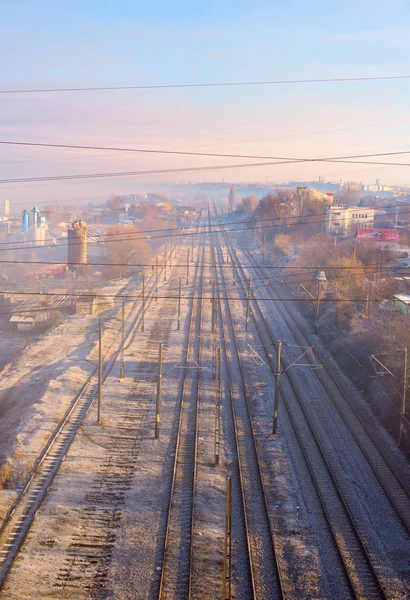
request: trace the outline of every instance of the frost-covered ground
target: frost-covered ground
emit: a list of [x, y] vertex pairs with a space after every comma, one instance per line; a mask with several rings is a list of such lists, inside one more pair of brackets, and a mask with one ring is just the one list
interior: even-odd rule
[[[23, 483], [35, 460], [75, 395], [95, 367], [99, 316], [103, 325], [113, 319], [119, 320], [120, 304], [114, 304], [113, 299], [107, 299], [103, 310], [97, 315], [75, 315], [67, 317], [63, 322], [43, 335], [27, 339], [28, 343], [3, 369], [0, 380], [0, 454], [3, 470], [6, 463], [8, 474], [8, 489], [0, 490], [0, 517], [4, 514], [15, 493], [14, 489]], [[128, 293], [134, 292], [135, 286], [139, 283], [139, 279], [120, 280], [102, 287], [100, 293], [112, 295], [119, 292]], [[1, 350], [6, 351], [7, 340], [3, 342]]]

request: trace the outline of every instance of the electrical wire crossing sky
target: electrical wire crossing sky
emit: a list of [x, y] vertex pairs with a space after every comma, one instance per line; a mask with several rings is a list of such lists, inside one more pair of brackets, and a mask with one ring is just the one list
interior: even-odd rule
[[[409, 165], [385, 164], [265, 164], [222, 171], [223, 157], [133, 154], [125, 148], [139, 148], [240, 155], [317, 157], [409, 150], [410, 119], [408, 113], [410, 41], [405, 25], [410, 19], [410, 5], [402, 0], [379, 4], [365, 0], [348, 0], [340, 5], [302, 2], [278, 3], [260, 0], [251, 3], [240, 0], [186, 2], [108, 0], [102, 3], [91, 0], [56, 3], [47, 0], [37, 3], [26, 0], [4, 3], [0, 27], [1, 92], [63, 89], [67, 92], [0, 93], [0, 126], [3, 140], [123, 148], [124, 152], [107, 153], [76, 148], [0, 147], [2, 194], [17, 204], [28, 196], [22, 180], [30, 180], [30, 195], [32, 202], [50, 202], [59, 197], [92, 197], [137, 192], [174, 182], [285, 182], [291, 180], [343, 180], [373, 183], [376, 178], [389, 185], [410, 183]], [[64, 176], [124, 172], [126, 176], [73, 180]]]

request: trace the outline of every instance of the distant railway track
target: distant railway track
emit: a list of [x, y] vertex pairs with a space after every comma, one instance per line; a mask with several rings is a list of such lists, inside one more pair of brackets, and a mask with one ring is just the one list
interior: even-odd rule
[[[36, 515], [44, 500], [79, 429], [90, 409], [98, 391], [97, 369], [95, 369], [85, 382], [55, 429], [36, 461], [28, 480], [18, 494], [15, 501], [7, 513], [0, 527], [0, 590], [2, 589], [8, 574], [24, 542]], [[129, 316], [125, 334], [125, 341], [130, 338], [139, 324], [142, 316], [142, 305], [138, 306], [142, 295], [138, 295], [133, 303]], [[120, 352], [120, 345], [111, 355], [106, 362], [103, 374], [103, 382], [107, 378], [116, 362]], [[154, 273], [148, 282], [145, 300], [145, 311], [154, 298], [155, 284]], [[106, 353], [106, 357], [115, 341], [115, 337]]]
[[[311, 416], [304, 405], [295, 377], [291, 371], [287, 371], [286, 376], [282, 378], [282, 399], [302, 451], [334, 540], [339, 552], [353, 598], [371, 598], [388, 600], [393, 597], [386, 591], [385, 584], [380, 575], [380, 568], [368, 544], [363, 526], [357, 522], [349, 506], [348, 499], [340, 484], [318, 434]], [[277, 340], [272, 332], [271, 322], [263, 315], [259, 302], [252, 293], [251, 298], [254, 323], [264, 350], [265, 359], [274, 373], [276, 366], [269, 350], [277, 345]], [[246, 292], [246, 279], [242, 265], [236, 264], [244, 300]], [[233, 253], [228, 242], [231, 260], [233, 260]], [[292, 396], [297, 400], [297, 404], [289, 400]]]
[[198, 424], [200, 381], [199, 368], [189, 364], [193, 359], [197, 366], [201, 367], [201, 348], [203, 279], [205, 243], [201, 249], [201, 256], [198, 261], [195, 270], [193, 290], [193, 296], [197, 298], [192, 301], [188, 321], [188, 332], [185, 357], [182, 364], [183, 374], [178, 406], [179, 406], [177, 432], [174, 445], [172, 475], [166, 512], [165, 532], [162, 549], [161, 573], [157, 593], [158, 600], [186, 600], [191, 598], [193, 554], [193, 538], [194, 530], [198, 440]]
[[211, 247], [217, 293], [223, 343], [223, 350], [228, 378], [228, 393], [234, 433], [234, 441], [238, 464], [238, 471], [234, 480], [234, 485], [239, 486], [243, 509], [244, 528], [245, 528], [251, 590], [251, 597], [255, 599], [273, 598], [278, 599], [286, 597], [285, 588], [285, 579], [280, 566], [271, 525], [270, 514], [266, 490], [261, 468], [261, 461], [251, 415], [250, 402], [239, 351], [228, 294], [220, 291], [226, 292], [224, 270], [216, 266], [223, 261], [219, 246], [216, 250], [212, 233], [211, 235]]

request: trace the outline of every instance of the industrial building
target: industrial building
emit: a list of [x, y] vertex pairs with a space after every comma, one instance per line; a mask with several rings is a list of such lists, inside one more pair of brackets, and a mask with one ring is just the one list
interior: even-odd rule
[[325, 230], [327, 234], [342, 235], [346, 235], [355, 231], [358, 227], [363, 228], [371, 228], [374, 222], [375, 212], [375, 208], [351, 206], [351, 207], [332, 205], [326, 208]]

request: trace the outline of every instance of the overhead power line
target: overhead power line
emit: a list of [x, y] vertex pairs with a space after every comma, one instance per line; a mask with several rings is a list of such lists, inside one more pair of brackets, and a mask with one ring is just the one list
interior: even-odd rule
[[[206, 235], [210, 233], [228, 233], [242, 231], [260, 231], [258, 230], [281, 228], [286, 227], [286, 222], [287, 218], [282, 218], [282, 223], [265, 225], [258, 227], [244, 227], [231, 229], [227, 229], [227, 224], [219, 225], [215, 225], [215, 229], [210, 229], [202, 231], [183, 232], [183, 236], [193, 236]], [[154, 240], [164, 238], [170, 239], [170, 238], [182, 235], [178, 230], [174, 233], [166, 233], [159, 235], [146, 235], [141, 232], [134, 233], [134, 236], [129, 232], [97, 235], [96, 237], [111, 236], [117, 236], [117, 239], [104, 239], [102, 243], [106, 244], [114, 242], [149, 240]], [[13, 246], [9, 248], [1, 248], [0, 250], [5, 252], [19, 250], [43, 248], [66, 248], [68, 245], [66, 239], [64, 244], [54, 244], [30, 245], [26, 242], [21, 242], [28, 245], [23, 246]], [[291, 227], [298, 226], [309, 226], [317, 224], [326, 223], [326, 219], [316, 219], [316, 215], [309, 215], [302, 217], [296, 217], [305, 220], [291, 223]], [[81, 241], [70, 241], [70, 246], [81, 245]], [[98, 241], [91, 240], [87, 243], [94, 244], [98, 244]], [[133, 237], [118, 237], [127, 233]], [[402, 211], [400, 215], [408, 214], [410, 211]], [[391, 216], [396, 213], [390, 213], [384, 216]], [[13, 244], [13, 242], [7, 242], [4, 244]], [[17, 240], [15, 244], [21, 244]]]
[[0, 184], [29, 183], [53, 181], [59, 181], [89, 179], [120, 177], [126, 177], [146, 175], [167, 174], [186, 172], [213, 171], [266, 166], [271, 166], [298, 163], [318, 162], [323, 163], [327, 162], [363, 165], [373, 165], [396, 166], [409, 167], [410, 163], [403, 163], [380, 161], [363, 161], [321, 158], [303, 159], [295, 159], [273, 162], [268, 162], [246, 163], [230, 165], [213, 165], [192, 167], [170, 168], [136, 171], [97, 173], [32, 177], [4, 179], [0, 180]]
[[[111, 236], [115, 236], [117, 241], [121, 240], [144, 239], [156, 239], [159, 237], [172, 237], [175, 235], [198, 235], [194, 229], [205, 230], [205, 233], [209, 233], [215, 229], [212, 228], [218, 228], [217, 233], [224, 231], [229, 232], [232, 225], [245, 225], [244, 230], [253, 230], [258, 231], [260, 223], [269, 223], [268, 227], [262, 226], [260, 228], [280, 227], [284, 226], [284, 221], [291, 226], [296, 225], [309, 225], [313, 223], [317, 223], [326, 222], [326, 220], [320, 221], [311, 221], [314, 218], [325, 217], [327, 213], [323, 212], [312, 215], [292, 215], [285, 217], [271, 217], [243, 219], [236, 221], [232, 221], [220, 223], [218, 222], [202, 224], [191, 223], [176, 227], [149, 229], [134, 232], [127, 230], [108, 233], [95, 234], [95, 238], [106, 238]], [[382, 206], [375, 210], [385, 211], [398, 208], [410, 207], [410, 203], [401, 203]], [[23, 244], [32, 244], [31, 240], [22, 240], [13, 243]], [[306, 222], [297, 223], [292, 221], [303, 218], [310, 220]], [[41, 247], [62, 247], [67, 245], [52, 244]], [[396, 216], [396, 212], [386, 212], [383, 216]], [[11, 242], [6, 242], [2, 241], [0, 246], [14, 244]], [[399, 216], [408, 214], [410, 211], [400, 211]], [[152, 233], [160, 233], [163, 235], [157, 236], [151, 236]], [[358, 207], [364, 210], [375, 207]], [[69, 245], [74, 245], [81, 242], [73, 242]], [[96, 240], [91, 238], [90, 242], [96, 242]], [[119, 236], [128, 236], [126, 239]], [[121, 226], [113, 224], [112, 227]], [[236, 229], [235, 231], [242, 231], [242, 229]], [[128, 237], [133, 235], [139, 237]]]
[[113, 147], [89, 145], [73, 145], [58, 143], [48, 143], [24, 141], [20, 141], [0, 140], [0, 145], [23, 146], [46, 148], [69, 149], [93, 151], [97, 150], [100, 151], [128, 153], [166, 154], [173, 155], [228, 158], [243, 158], [252, 159], [298, 161], [302, 162], [311, 161], [338, 161], [344, 159], [351, 159], [390, 156], [410, 154], [410, 150], [394, 151], [362, 154], [316, 158], [301, 158], [277, 156], [233, 154], [204, 152], [156, 149], [120, 147]]
[[[38, 296], [71, 297], [78, 298], [85, 297], [89, 298], [91, 292], [84, 293], [60, 292], [24, 292], [17, 290], [0, 290], [1, 294], [20, 296]], [[208, 300], [212, 299], [219, 300], [244, 301], [245, 297], [239, 295], [234, 297], [225, 295], [217, 295], [213, 296], [208, 294], [206, 295], [184, 295], [182, 300]], [[323, 298], [320, 302], [362, 302], [360, 303], [370, 302], [375, 303], [385, 301], [385, 298], [377, 299], [349, 298], [339, 299]], [[98, 293], [94, 295], [100, 298], [116, 298], [121, 299], [126, 298], [134, 300], [140, 297], [140, 292], [138, 295], [124, 294], [112, 294]], [[258, 297], [252, 296], [252, 300], [265, 301], [265, 300], [279, 302], [300, 302], [300, 298]], [[178, 300], [179, 295], [162, 295], [158, 294], [158, 299], [169, 299]], [[28, 307], [26, 312], [31, 312]]]
[[95, 86], [48, 88], [44, 88], [6, 89], [0, 90], [0, 94], [15, 94], [42, 93], [49, 92], [56, 93], [77, 92], [100, 91], [142, 90], [165, 89], [203, 88], [212, 87], [229, 87], [279, 85], [309, 84], [355, 82], [406, 80], [410, 79], [410, 75], [404, 75], [370, 76], [331, 78], [309, 79], [279, 80], [251, 81], [229, 82], [215, 82], [193, 83], [171, 84], [134, 85], [112, 86]]
[[[111, 266], [151, 268], [157, 267], [162, 267], [166, 266], [164, 262], [141, 263], [129, 262], [124, 261], [122, 262], [86, 262], [80, 266], [99, 266], [106, 267]], [[363, 264], [352, 266], [346, 266], [328, 265], [319, 267], [321, 271], [342, 271], [347, 270], [352, 271], [356, 271], [361, 275], [365, 269], [376, 269], [380, 266], [375, 263], [372, 264]], [[303, 265], [298, 266], [292, 265], [258, 265], [256, 266], [251, 266], [252, 269], [275, 270], [293, 270], [297, 271], [310, 270], [316, 273], [318, 269], [317, 265], [313, 266]], [[45, 265], [49, 265], [62, 266], [66, 264], [64, 261], [51, 261], [13, 260], [0, 260], [0, 264]], [[212, 268], [216, 266], [220, 268], [228, 269], [232, 270], [232, 264], [210, 263], [203, 263], [203, 268]], [[175, 264], [175, 268], [186, 268], [188, 263], [184, 262], [179, 262]], [[387, 266], [378, 270], [381, 272], [385, 271], [389, 272], [390, 270]], [[259, 280], [269, 280], [271, 277], [259, 278]]]

